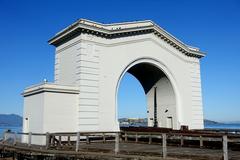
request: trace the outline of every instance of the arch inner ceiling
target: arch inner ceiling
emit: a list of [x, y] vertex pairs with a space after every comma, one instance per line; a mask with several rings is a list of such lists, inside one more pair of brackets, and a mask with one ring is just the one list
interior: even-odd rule
[[166, 76], [163, 71], [162, 71], [158, 68], [155, 66], [148, 63], [139, 63], [141, 64], [137, 64], [129, 69], [127, 72], [131, 74], [137, 78], [143, 87], [144, 89], [145, 94], [147, 94], [150, 90], [157, 82], [160, 79]]

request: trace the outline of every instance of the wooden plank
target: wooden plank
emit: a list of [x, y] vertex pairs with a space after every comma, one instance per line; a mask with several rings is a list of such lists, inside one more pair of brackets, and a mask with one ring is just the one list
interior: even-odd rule
[[[32, 133], [33, 136], [46, 136], [46, 134], [44, 133]], [[29, 135], [29, 133], [16, 132], [18, 133], [16, 134], [23, 135]]]

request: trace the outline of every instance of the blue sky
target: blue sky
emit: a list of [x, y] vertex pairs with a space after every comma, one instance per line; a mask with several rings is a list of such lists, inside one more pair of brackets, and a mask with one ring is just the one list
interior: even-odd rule
[[[150, 19], [187, 44], [199, 47], [208, 54], [201, 62], [201, 69], [204, 109], [204, 117], [210, 119], [220, 121], [240, 121], [240, 8], [240, 1], [234, 0], [211, 0], [213, 1], [203, 0], [199, 1], [183, 0], [162, 1], [158, 0], [126, 0], [110, 1], [98, 0], [79, 1], [75, 0], [59, 1], [56, 0], [48, 1], [41, 0], [37, 1], [27, 0], [23, 1], [7, 0], [0, 0], [0, 86], [1, 90], [0, 95], [0, 113], [11, 113], [22, 114], [23, 110], [23, 99], [20, 94], [26, 86], [37, 83], [46, 78], [50, 81], [53, 81], [54, 58], [54, 47], [47, 44], [47, 40], [60, 30], [74, 22], [79, 18], [84, 18], [105, 23]], [[122, 82], [119, 94], [120, 116], [129, 117], [142, 117], [146, 116], [146, 104], [144, 94], [140, 84], [130, 75], [126, 75]]]

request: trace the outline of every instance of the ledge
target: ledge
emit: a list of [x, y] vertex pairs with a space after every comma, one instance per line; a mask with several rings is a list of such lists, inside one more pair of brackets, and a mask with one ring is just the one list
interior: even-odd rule
[[23, 97], [25, 97], [41, 93], [46, 92], [58, 93], [75, 94], [79, 94], [79, 88], [75, 86], [70, 86], [60, 85], [52, 83], [42, 83], [44, 84], [40, 84], [32, 86], [31, 86], [25, 89], [23, 93], [22, 92]]

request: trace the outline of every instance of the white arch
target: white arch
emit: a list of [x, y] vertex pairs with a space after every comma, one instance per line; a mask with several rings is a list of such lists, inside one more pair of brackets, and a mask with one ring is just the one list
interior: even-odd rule
[[156, 67], [162, 71], [170, 81], [173, 87], [174, 92], [176, 100], [176, 109], [177, 129], [181, 128], [180, 127], [180, 123], [182, 120], [181, 113], [181, 103], [180, 92], [179, 92], [176, 80], [170, 69], [162, 62], [153, 58], [149, 57], [141, 57], [143, 58], [138, 58], [133, 61], [130, 62], [123, 70], [120, 76], [119, 76], [116, 88], [115, 99], [115, 119], [118, 125], [118, 92], [120, 84], [121, 81], [126, 72], [132, 67], [138, 64], [143, 63], [148, 63], [155, 66]]

